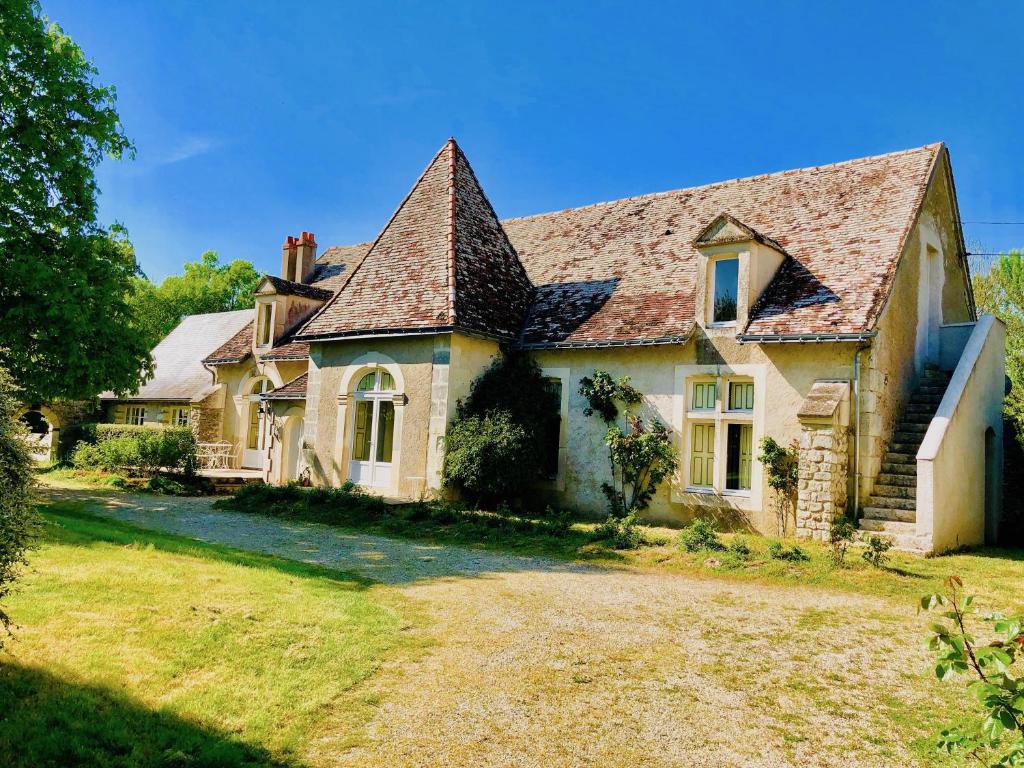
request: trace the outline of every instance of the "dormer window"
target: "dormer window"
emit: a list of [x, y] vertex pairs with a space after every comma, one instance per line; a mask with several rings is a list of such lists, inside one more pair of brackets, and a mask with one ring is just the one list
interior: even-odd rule
[[270, 344], [272, 340], [273, 320], [273, 304], [269, 303], [262, 303], [260, 307], [258, 327], [258, 346], [266, 346]]
[[739, 271], [739, 258], [725, 258], [716, 260], [714, 264], [712, 323], [728, 323], [737, 321], [737, 306]]

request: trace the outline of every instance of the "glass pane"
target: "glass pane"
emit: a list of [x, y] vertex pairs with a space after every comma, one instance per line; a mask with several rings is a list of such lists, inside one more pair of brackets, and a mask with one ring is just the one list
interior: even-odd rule
[[690, 485], [700, 487], [713, 487], [714, 450], [714, 442], [715, 426], [711, 424], [695, 424], [692, 431], [690, 467]]
[[716, 382], [695, 382], [693, 386], [693, 390], [691, 410], [714, 410], [716, 401]]
[[380, 382], [379, 389], [382, 391], [395, 391], [395, 385], [394, 380], [391, 374], [385, 371], [380, 371]]
[[370, 391], [374, 389], [376, 377], [376, 372], [370, 372], [362, 377], [357, 386], [357, 391]]
[[367, 461], [370, 457], [370, 448], [372, 433], [372, 416], [373, 402], [363, 400], [356, 403], [354, 438], [353, 443], [353, 459], [359, 461]]
[[390, 463], [392, 459], [395, 407], [393, 402], [389, 400], [380, 401], [379, 407], [377, 429], [377, 442], [376, 461], [384, 463]]
[[753, 409], [753, 404], [754, 386], [752, 382], [730, 382], [729, 389], [729, 410], [736, 411], [748, 411]]
[[715, 262], [713, 322], [724, 322], [736, 320], [737, 312], [738, 280], [738, 259], [724, 259]]
[[752, 426], [745, 424], [729, 424], [727, 428], [727, 448], [726, 489], [733, 490], [749, 490], [751, 486], [752, 438]]
[[258, 448], [259, 428], [259, 402], [252, 401], [249, 407], [249, 424], [247, 438], [247, 448], [253, 450]]
[[[557, 478], [558, 470], [559, 449], [561, 426], [560, 410], [553, 414], [542, 437], [543, 441], [543, 457], [542, 476], [551, 479]], [[562, 395], [562, 383], [560, 379], [548, 378], [546, 381], [560, 406]]]

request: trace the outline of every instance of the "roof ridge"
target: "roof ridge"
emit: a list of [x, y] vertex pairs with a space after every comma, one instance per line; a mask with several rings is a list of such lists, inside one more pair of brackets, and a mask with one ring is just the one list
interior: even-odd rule
[[713, 188], [727, 185], [804, 172], [825, 170], [862, 162], [909, 154], [926, 150], [937, 150], [944, 146], [944, 142], [934, 142], [922, 146], [824, 164], [751, 175], [697, 185], [635, 195], [556, 210], [522, 216], [505, 218], [499, 221], [504, 222], [520, 221], [590, 209], [664, 197], [684, 192]]
[[457, 196], [456, 192], [457, 156], [458, 147], [454, 137], [450, 137], [444, 146], [448, 151], [448, 183], [447, 187], [448, 201], [446, 216], [446, 283], [448, 307], [449, 324], [454, 325], [456, 321], [456, 225], [456, 204]]

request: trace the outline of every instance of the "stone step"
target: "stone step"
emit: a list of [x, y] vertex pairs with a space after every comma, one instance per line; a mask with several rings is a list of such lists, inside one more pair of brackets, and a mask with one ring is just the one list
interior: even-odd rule
[[934, 405], [926, 402], [915, 402], [911, 399], [906, 408], [906, 414], [926, 414], [930, 417], [934, 417], [934, 415], [937, 410], [937, 401]]
[[918, 440], [911, 442], [895, 441], [891, 443], [886, 455], [887, 460], [892, 455], [905, 455], [913, 457], [913, 460], [916, 461], [916, 455], [917, 451], [920, 447], [923, 437], [922, 440]]
[[925, 550], [916, 536], [916, 523], [891, 521], [868, 518], [862, 518], [860, 522], [860, 528], [869, 534], [885, 538], [892, 542], [895, 549], [911, 552], [920, 552]]
[[916, 510], [911, 510], [897, 509], [869, 506], [863, 507], [864, 515], [864, 520], [875, 520], [887, 522], [899, 522], [916, 523]]
[[916, 465], [909, 465], [901, 464], [893, 466], [906, 470], [903, 472], [893, 472], [883, 471], [878, 477], [876, 482], [881, 486], [898, 486], [906, 488], [916, 489]]
[[868, 502], [868, 506], [891, 509], [916, 510], [916, 498], [908, 498], [892, 497], [877, 495], [873, 493]]
[[885, 468], [884, 464], [896, 465], [894, 464], [906, 465], [910, 465], [914, 466], [916, 472], [916, 449], [910, 453], [903, 453], [891, 450], [886, 453], [883, 459], [883, 471], [892, 471]]
[[902, 417], [898, 426], [909, 425], [915, 425], [922, 424], [928, 426], [934, 417], [934, 412], [911, 412], [907, 411]]
[[911, 400], [928, 399], [935, 397], [941, 398], [949, 387], [943, 386], [923, 386], [915, 390], [912, 396]]
[[895, 432], [892, 437], [892, 445], [914, 446], [914, 453], [918, 449], [923, 441], [925, 434], [924, 432]]
[[914, 433], [923, 435], [927, 430], [930, 424], [931, 419], [920, 421], [913, 421], [905, 418], [896, 424], [896, 433]]
[[884, 497], [892, 499], [910, 499], [912, 500], [916, 498], [916, 487], [904, 485], [877, 482], [874, 487], [871, 494], [872, 498], [879, 498]]

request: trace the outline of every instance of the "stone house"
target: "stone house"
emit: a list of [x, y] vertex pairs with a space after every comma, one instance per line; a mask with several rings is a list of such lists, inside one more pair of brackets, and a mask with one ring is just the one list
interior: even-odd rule
[[644, 396], [643, 413], [670, 426], [680, 461], [678, 473], [660, 488], [647, 514], [673, 524], [707, 514], [771, 534], [777, 527], [773, 498], [756, 455], [763, 436], [799, 445], [799, 494], [790, 529], [800, 536], [825, 538], [833, 516], [857, 509], [862, 527], [891, 537], [903, 548], [932, 553], [992, 539], [1000, 512], [1004, 328], [998, 320], [976, 315], [948, 150], [940, 144], [879, 156], [659, 193], [522, 218], [499, 220], [460, 147], [451, 139], [437, 152], [373, 243], [318, 250], [313, 234], [286, 239], [280, 277], [265, 277], [246, 325], [206, 358], [224, 402], [216, 435], [237, 445], [239, 466], [260, 469], [271, 483], [306, 477], [315, 484], [338, 485], [349, 479], [388, 497], [413, 498], [440, 493], [445, 431], [473, 380], [505, 344], [529, 350], [561, 391], [561, 430], [553, 477], [538, 480], [537, 491], [556, 503], [599, 514], [605, 505], [600, 486], [607, 469], [600, 422], [584, 415], [579, 380], [597, 369], [628, 376]]

